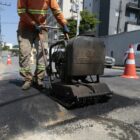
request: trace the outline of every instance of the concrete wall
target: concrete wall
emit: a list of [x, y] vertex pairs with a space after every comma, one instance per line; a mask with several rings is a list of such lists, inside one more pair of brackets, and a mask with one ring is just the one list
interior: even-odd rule
[[[104, 41], [104, 42], [106, 46], [106, 55], [114, 57], [116, 60], [116, 65], [122, 66], [123, 65], [124, 65], [123, 61], [125, 52], [129, 49], [129, 45], [132, 44], [135, 46], [135, 44], [136, 44], [140, 42], [140, 30], [136, 30], [138, 31], [126, 32], [115, 35], [105, 36], [100, 38]], [[140, 66], [140, 53], [138, 57], [137, 55], [137, 58], [136, 62], [137, 66]]]
[[[98, 32], [97, 32], [99, 36], [108, 35], [112, 35], [117, 33], [117, 25], [118, 21], [117, 10], [119, 14], [120, 0], [84, 0], [84, 8], [88, 9], [89, 11], [97, 14], [101, 22], [99, 25]], [[119, 33], [124, 32], [125, 28], [125, 25], [128, 20], [130, 20], [126, 15], [126, 4], [130, 2], [134, 2], [134, 0], [122, 0], [121, 11], [121, 14], [119, 28]], [[135, 1], [135, 3], [138, 3], [138, 1]], [[91, 5], [93, 6], [91, 7], [90, 5]], [[89, 3], [93, 3], [91, 4]]]
[[[117, 30], [118, 16], [116, 14], [118, 13], [115, 13], [119, 10], [120, 4], [120, 0], [110, 0], [110, 11], [109, 15], [110, 13], [109, 18], [109, 35], [116, 34], [115, 31]], [[127, 21], [127, 17], [125, 16], [126, 10], [126, 4], [132, 0], [122, 0], [121, 10], [120, 21], [119, 26], [120, 28], [119, 33], [124, 32], [125, 26], [125, 22]]]
[[[78, 18], [77, 17], [77, 13], [73, 13], [71, 10], [72, 6], [71, 0], [63, 0], [62, 5], [62, 10], [65, 18], [68, 19], [72, 17]], [[83, 0], [79, 0], [80, 4], [80, 11], [84, 10], [83, 9]], [[62, 0], [60, 0], [60, 1], [61, 1]], [[77, 0], [75, 0], [75, 1], [76, 1]]]
[[96, 14], [97, 18], [99, 18], [100, 6], [100, 0], [84, 0], [84, 9], [85, 9], [92, 13]]

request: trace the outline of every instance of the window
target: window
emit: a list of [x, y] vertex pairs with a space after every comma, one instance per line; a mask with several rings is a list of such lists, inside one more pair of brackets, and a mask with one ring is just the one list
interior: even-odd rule
[[115, 12], [115, 16], [118, 17], [119, 16], [119, 12], [116, 8]]
[[129, 12], [127, 16], [129, 17], [127, 19], [128, 21], [137, 22], [137, 18], [136, 13], [132, 12]]
[[137, 49], [137, 51], [140, 51], [140, 44], [138, 44]]
[[111, 57], [114, 57], [114, 53], [115, 52], [111, 51]]
[[117, 29], [115, 29], [114, 32], [114, 34], [117, 34]]
[[135, 20], [136, 19], [136, 15], [134, 13], [130, 13], [130, 18], [131, 20]]

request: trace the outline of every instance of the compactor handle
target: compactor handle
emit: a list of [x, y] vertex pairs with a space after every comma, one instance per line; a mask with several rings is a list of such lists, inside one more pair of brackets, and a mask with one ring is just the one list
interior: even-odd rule
[[[59, 29], [61, 28], [57, 27], [45, 25], [44, 28], [49, 29]], [[40, 27], [40, 26], [39, 25], [39, 27]]]
[[69, 40], [69, 37], [68, 33], [65, 33], [66, 40]]
[[[51, 29], [61, 29], [59, 27], [47, 26], [47, 25], [43, 27], [45, 28], [48, 29], [46, 28]], [[65, 35], [66, 40], [69, 40], [69, 36], [68, 33], [63, 34]]]

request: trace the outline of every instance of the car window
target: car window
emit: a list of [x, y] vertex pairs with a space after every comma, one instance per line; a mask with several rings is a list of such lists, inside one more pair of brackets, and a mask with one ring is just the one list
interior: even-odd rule
[[137, 49], [137, 51], [140, 51], [140, 44], [138, 44]]

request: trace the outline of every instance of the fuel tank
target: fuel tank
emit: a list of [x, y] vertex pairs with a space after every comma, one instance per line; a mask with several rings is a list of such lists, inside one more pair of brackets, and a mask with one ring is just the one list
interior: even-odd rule
[[66, 56], [67, 54], [66, 60], [67, 64], [66, 65], [66, 74], [69, 76], [75, 76], [92, 75], [101, 75], [104, 73], [104, 69], [105, 51], [105, 47], [104, 43], [100, 39], [96, 37], [86, 36], [79, 36], [74, 38], [70, 40], [69, 39], [68, 45], [66, 51]]

